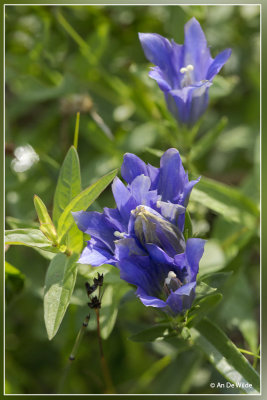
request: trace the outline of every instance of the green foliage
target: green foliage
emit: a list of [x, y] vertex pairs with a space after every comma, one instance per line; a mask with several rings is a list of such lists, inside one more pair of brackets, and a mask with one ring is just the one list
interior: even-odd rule
[[57, 233], [54, 225], [48, 213], [47, 209], [45, 205], [39, 197], [35, 195], [34, 198], [34, 204], [38, 217], [40, 224], [40, 229], [43, 234], [50, 240], [54, 243], [56, 244], [57, 242]]
[[191, 199], [206, 206], [213, 211], [224, 216], [225, 219], [235, 223], [241, 223], [246, 226], [253, 227], [255, 224], [255, 220], [259, 215], [259, 211], [256, 205], [239, 191], [222, 183], [216, 182], [210, 179], [202, 177], [196, 189], [192, 193]]
[[200, 300], [196, 302], [193, 308], [189, 311], [188, 315], [187, 326], [191, 327], [195, 325], [215, 307], [222, 300], [222, 296], [219, 292], [215, 294], [211, 295], [200, 299]]
[[77, 273], [77, 267], [76, 263], [78, 259], [78, 255], [74, 254], [70, 257], [68, 257], [64, 254], [59, 254], [50, 261], [45, 280], [44, 293], [44, 316], [47, 333], [50, 340], [54, 337], [58, 330], [68, 306], [75, 284]]
[[81, 185], [80, 168], [78, 155], [76, 149], [72, 146], [69, 150], [65, 158], [61, 168], [56, 188], [54, 197], [53, 210], [53, 220], [55, 221], [56, 227], [60, 217], [64, 210], [73, 198], [77, 196], [81, 191]]
[[228, 380], [236, 385], [245, 385], [243, 386], [239, 386], [243, 392], [252, 394], [260, 391], [260, 379], [258, 374], [246, 359], [224, 333], [224, 332], [206, 318], [204, 318], [197, 326], [197, 327], [190, 330], [192, 336], [192, 340], [196, 343], [205, 354], [206, 356], [219, 372]]
[[5, 296], [7, 305], [8, 305], [20, 294], [23, 289], [24, 285], [25, 277], [19, 270], [7, 262], [5, 262]]
[[52, 245], [51, 240], [50, 242], [39, 229], [34, 229], [29, 228], [25, 229], [18, 229], [10, 230], [5, 232], [5, 245], [20, 245], [27, 246], [44, 250], [50, 252], [58, 252], [58, 249]]
[[[55, 192], [53, 206], [53, 217], [56, 227], [60, 217], [65, 209], [73, 199], [75, 197], [81, 192], [81, 181], [79, 159], [77, 152], [75, 147], [71, 146], [65, 158], [61, 168]], [[82, 250], [83, 242], [83, 236], [82, 232], [78, 229], [76, 225], [73, 225], [70, 229], [67, 235], [66, 239], [66, 243], [67, 247], [78, 254]], [[75, 132], [76, 133], [75, 138], [79, 134]]]
[[135, 334], [130, 337], [131, 341], [142, 342], [152, 342], [156, 340], [162, 340], [165, 338], [170, 336], [171, 332], [174, 337], [174, 334], [170, 328], [169, 324], [167, 323], [163, 324], [155, 325]]

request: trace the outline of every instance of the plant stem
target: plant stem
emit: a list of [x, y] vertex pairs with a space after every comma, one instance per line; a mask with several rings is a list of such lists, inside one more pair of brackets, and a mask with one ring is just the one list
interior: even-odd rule
[[75, 342], [68, 360], [68, 362], [64, 369], [63, 374], [59, 383], [58, 390], [58, 394], [62, 393], [63, 387], [64, 389], [65, 382], [69, 373], [70, 368], [72, 364], [75, 359], [81, 342], [88, 324], [90, 318], [90, 314], [88, 314], [85, 319], [82, 326], [79, 331], [76, 338]]
[[97, 331], [99, 346], [100, 353], [101, 365], [105, 382], [106, 386], [107, 393], [115, 393], [114, 387], [105, 357], [104, 355], [102, 342], [100, 324], [99, 311], [100, 310], [96, 308], [95, 310], [96, 314], [97, 324]]
[[242, 353], [250, 355], [254, 357], [255, 358], [260, 359], [261, 357], [259, 355], [255, 354], [254, 353], [244, 349], [238, 348], [238, 350]]
[[[253, 366], [256, 370], [258, 359], [259, 357], [260, 359], [260, 356], [255, 356], [254, 359]], [[259, 344], [257, 351], [257, 355], [259, 354], [260, 350], [260, 346]]]
[[74, 142], [73, 144], [76, 150], [77, 150], [78, 144], [79, 126], [80, 116], [80, 112], [77, 112], [76, 118], [75, 129], [74, 138]]

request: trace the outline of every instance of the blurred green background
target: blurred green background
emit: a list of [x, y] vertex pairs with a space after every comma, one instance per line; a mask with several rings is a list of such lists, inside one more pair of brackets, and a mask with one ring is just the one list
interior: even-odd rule
[[[202, 120], [196, 140], [200, 139], [225, 116], [228, 122], [207, 153], [196, 159], [192, 168], [194, 172], [237, 188], [255, 203], [259, 204], [259, 115], [260, 111], [259, 36], [259, 6], [6, 6], [6, 59], [6, 221], [8, 229], [19, 226], [21, 220], [30, 225], [37, 220], [32, 200], [34, 194], [40, 196], [51, 212], [54, 193], [60, 166], [73, 140], [76, 112], [81, 112], [78, 152], [80, 157], [83, 187], [120, 165], [124, 152], [134, 152], [147, 162], [159, 166], [158, 153], [175, 146], [186, 156], [186, 150], [178, 127], [167, 111], [163, 96], [156, 83], [148, 77], [149, 64], [145, 58], [138, 37], [138, 32], [156, 32], [183, 44], [183, 25], [193, 16], [199, 20], [206, 35], [213, 57], [227, 47], [232, 47], [232, 56], [210, 88], [210, 105]], [[48, 261], [33, 250], [22, 247], [9, 247], [5, 258], [11, 265], [6, 284], [8, 290], [6, 313], [6, 393], [57, 393], [60, 378], [78, 331], [87, 312], [85, 301], [81, 300], [85, 278], [80, 275], [74, 296], [57, 336], [49, 343], [45, 330], [42, 299], [44, 279]], [[143, 306], [130, 290], [123, 297], [119, 307], [117, 322], [104, 347], [118, 393], [217, 393], [224, 393], [224, 389], [209, 389], [209, 382], [223, 380], [215, 369], [195, 350], [179, 350], [170, 343], [135, 343], [128, 339], [131, 335], [154, 321], [154, 311]], [[200, 273], [228, 271], [230, 275], [221, 287], [225, 299], [211, 315], [238, 346], [256, 352], [258, 347], [259, 303], [259, 242], [257, 231], [231, 222], [193, 201], [190, 205], [195, 233], [200, 237], [209, 238]], [[89, 327], [90, 331], [85, 337], [64, 388], [65, 393], [104, 393], [94, 322]], [[31, 145], [38, 157], [24, 169], [16, 161], [15, 152], [18, 147]], [[101, 210], [103, 206], [114, 207], [111, 190], [107, 189], [90, 209]], [[21, 273], [12, 271], [14, 265]], [[151, 368], [155, 361], [159, 367]]]

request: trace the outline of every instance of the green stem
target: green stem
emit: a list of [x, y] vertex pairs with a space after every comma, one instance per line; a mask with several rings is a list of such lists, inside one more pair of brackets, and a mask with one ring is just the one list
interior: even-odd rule
[[258, 359], [262, 358], [258, 355], [254, 353], [244, 349], [238, 348], [238, 350], [242, 353], [250, 355], [257, 359]]
[[[253, 367], [256, 369], [258, 360], [258, 358], [261, 358], [257, 356], [256, 357], [254, 357]], [[260, 346], [259, 344], [257, 351], [257, 355], [259, 354], [260, 350]]]
[[76, 117], [75, 131], [74, 136], [74, 142], [73, 144], [76, 150], [77, 150], [78, 144], [79, 126], [80, 116], [80, 112], [77, 112]]
[[81, 342], [89, 322], [90, 316], [90, 314], [86, 316], [86, 317], [81, 328], [80, 329], [77, 336], [73, 347], [67, 364], [65, 368], [64, 369], [63, 374], [59, 383], [58, 392], [58, 394], [62, 393], [64, 386], [70, 370], [70, 368], [72, 364], [75, 359]]

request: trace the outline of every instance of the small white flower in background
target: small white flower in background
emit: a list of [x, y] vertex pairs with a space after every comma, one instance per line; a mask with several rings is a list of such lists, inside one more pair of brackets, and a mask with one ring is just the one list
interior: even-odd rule
[[33, 164], [39, 161], [39, 156], [29, 144], [28, 144], [24, 146], [20, 146], [15, 149], [14, 154], [15, 158], [11, 161], [11, 166], [15, 172], [23, 172], [29, 169], [33, 166]]

